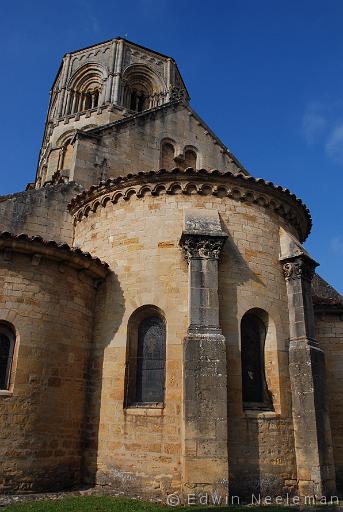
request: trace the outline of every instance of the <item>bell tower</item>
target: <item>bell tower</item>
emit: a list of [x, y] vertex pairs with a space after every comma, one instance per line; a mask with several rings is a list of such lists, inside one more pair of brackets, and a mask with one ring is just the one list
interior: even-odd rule
[[73, 150], [74, 138], [77, 131], [86, 131], [96, 127], [103, 126], [146, 110], [153, 109], [176, 99], [182, 99], [188, 102], [189, 96], [175, 61], [171, 58], [128, 41], [119, 37], [102, 43], [66, 54], [62, 61], [50, 93], [50, 100], [38, 165], [35, 187], [39, 188], [54, 181], [57, 175], [67, 183], [75, 155]]

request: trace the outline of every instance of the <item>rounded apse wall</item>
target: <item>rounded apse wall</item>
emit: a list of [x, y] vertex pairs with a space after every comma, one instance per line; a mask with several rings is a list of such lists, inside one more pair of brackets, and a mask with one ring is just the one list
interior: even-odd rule
[[[104, 297], [96, 317], [96, 341], [102, 363], [100, 425], [105, 426], [100, 430], [97, 456], [99, 482], [110, 483], [123, 490], [176, 489], [182, 487], [182, 455], [185, 449], [182, 437], [182, 412], [184, 391], [182, 382], [183, 342], [188, 326], [188, 268], [179, 243], [184, 226], [185, 209], [198, 208], [219, 211], [223, 231], [228, 235], [219, 262], [220, 323], [227, 342], [228, 363], [228, 418], [231, 485], [241, 491], [241, 481], [250, 489], [257, 478], [276, 492], [294, 480], [295, 464], [287, 354], [287, 341], [289, 337], [287, 295], [279, 258], [280, 246], [279, 229], [283, 228], [302, 241], [307, 235], [312, 221], [303, 204], [287, 191], [251, 177], [235, 176], [228, 173], [187, 170], [183, 172], [177, 170], [145, 173], [110, 180], [81, 194], [71, 203], [70, 208], [75, 217], [75, 244], [107, 261], [122, 291], [120, 306], [123, 311], [119, 318], [114, 284]], [[145, 307], [159, 307], [166, 318], [166, 377], [164, 406], [160, 409], [125, 407], [125, 369], [127, 362], [127, 330], [129, 318], [137, 309]], [[265, 312], [268, 320], [265, 348], [265, 365], [266, 379], [272, 398], [271, 410], [259, 414], [248, 414], [243, 408], [240, 345], [240, 323], [245, 312], [257, 308]]]
[[86, 381], [89, 349], [91, 341], [95, 292], [94, 279], [103, 279], [107, 271], [106, 267], [96, 260], [78, 250], [71, 250], [66, 244], [59, 246], [53, 242], [44, 242], [38, 237], [32, 238], [22, 235], [16, 237], [4, 232], [0, 236], [0, 273], [1, 277], [0, 312], [0, 326], [5, 326], [13, 332], [15, 344], [9, 365], [10, 376], [0, 391], [0, 492], [22, 492], [50, 490], [69, 487], [81, 481], [82, 447], [86, 398]]

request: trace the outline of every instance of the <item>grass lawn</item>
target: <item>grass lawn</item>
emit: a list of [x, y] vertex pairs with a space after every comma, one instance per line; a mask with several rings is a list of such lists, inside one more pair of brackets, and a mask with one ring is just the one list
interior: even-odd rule
[[[22, 512], [143, 512], [174, 511], [172, 510], [187, 512], [195, 511], [208, 512], [229, 510], [232, 512], [242, 511], [242, 507], [210, 507], [206, 506], [170, 507], [132, 500], [123, 499], [106, 496], [100, 497], [92, 496], [86, 497], [75, 497], [52, 501], [40, 501], [23, 503], [10, 505], [0, 509], [5, 511]], [[290, 511], [294, 512], [299, 509], [295, 507], [276, 507], [268, 506], [268, 512], [283, 512]], [[253, 512], [258, 512], [263, 508], [263, 512], [266, 512], [266, 507], [250, 507], [246, 511]]]

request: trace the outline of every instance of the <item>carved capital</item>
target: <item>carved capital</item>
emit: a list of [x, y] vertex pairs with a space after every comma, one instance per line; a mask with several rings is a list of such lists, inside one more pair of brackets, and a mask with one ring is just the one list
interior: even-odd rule
[[191, 234], [187, 235], [183, 235], [180, 243], [183, 248], [186, 259], [189, 261], [192, 259], [213, 259], [218, 260], [221, 251], [226, 239], [226, 236], [220, 236], [200, 235]]
[[291, 260], [285, 261], [282, 266], [284, 275], [286, 281], [298, 279], [302, 279], [311, 282], [314, 275], [317, 264], [312, 259], [303, 257], [302, 255]]

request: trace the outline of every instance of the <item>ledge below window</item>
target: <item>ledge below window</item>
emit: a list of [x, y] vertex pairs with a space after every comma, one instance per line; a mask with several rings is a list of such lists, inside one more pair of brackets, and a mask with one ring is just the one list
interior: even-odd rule
[[163, 414], [164, 408], [164, 403], [138, 403], [136, 404], [132, 404], [124, 408], [124, 413], [128, 415], [136, 415], [155, 416], [159, 416]]
[[247, 409], [243, 410], [243, 415], [248, 418], [269, 419], [277, 419], [281, 417], [282, 416], [278, 413], [272, 410], [261, 409], [255, 408], [257, 409]]
[[9, 390], [0, 390], [0, 397], [3, 396], [13, 396], [13, 391]]

